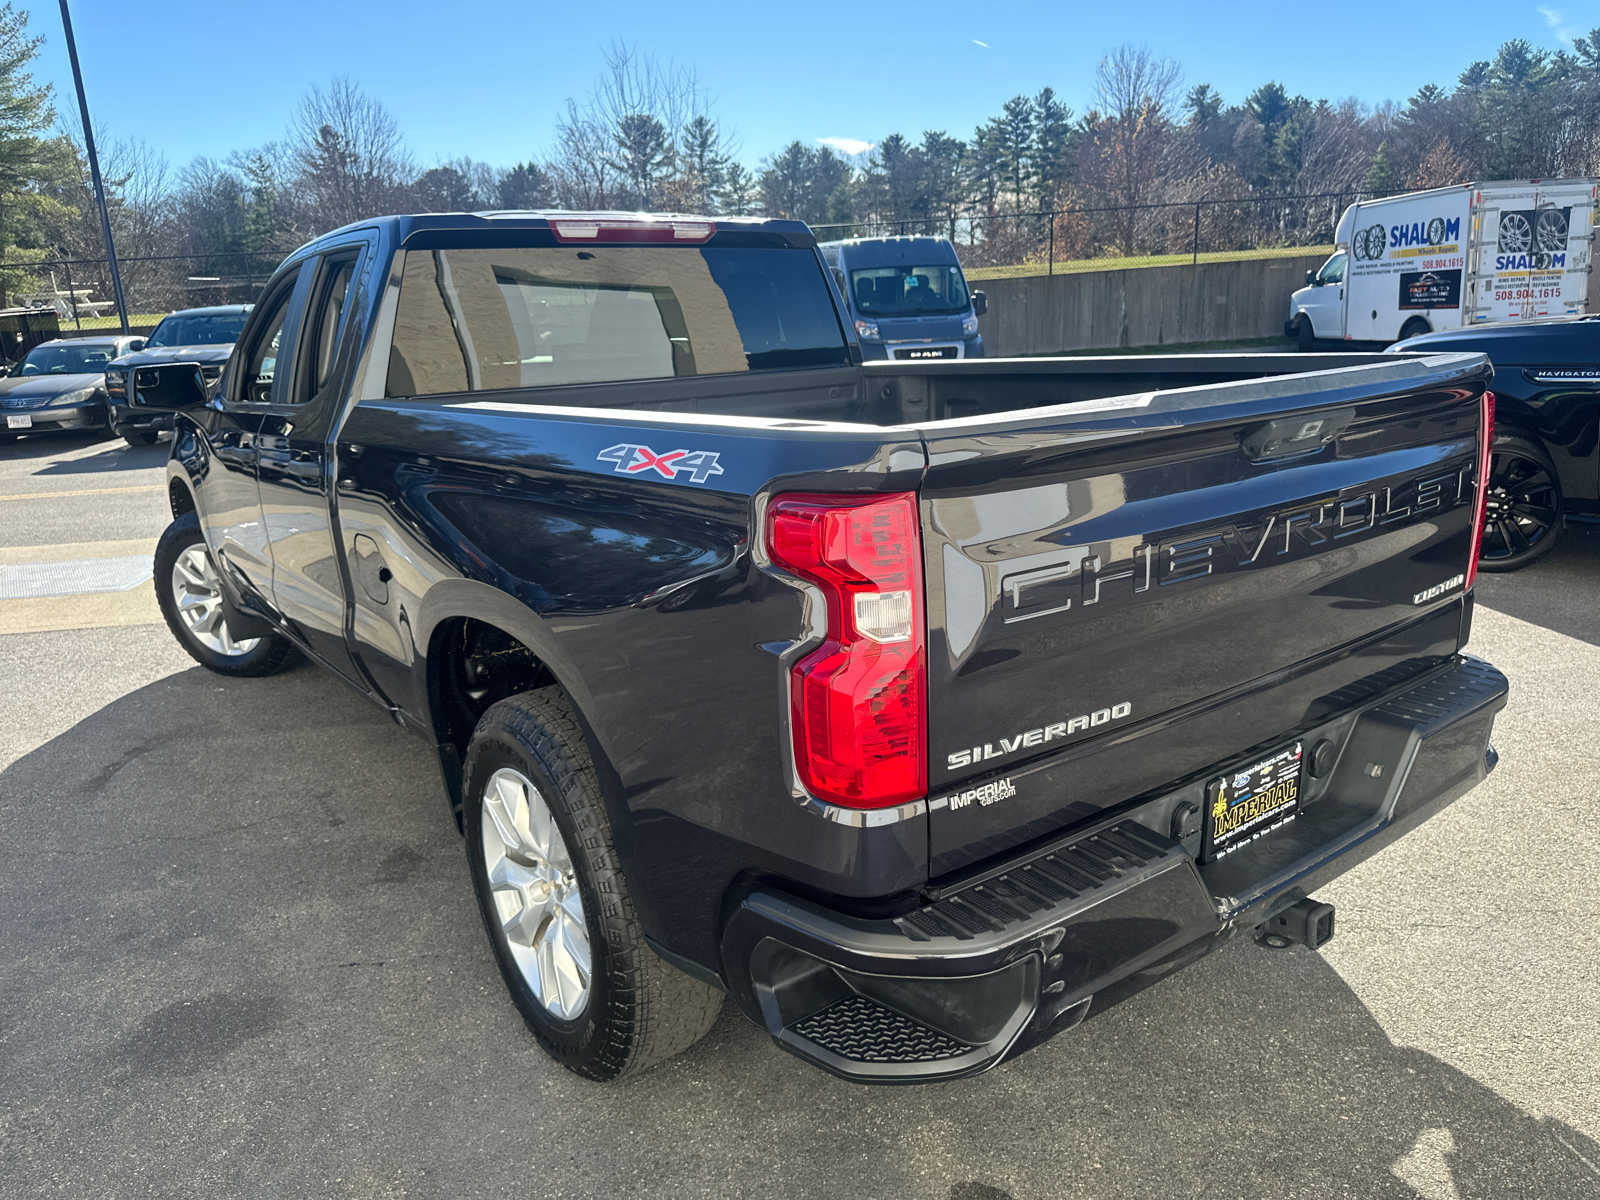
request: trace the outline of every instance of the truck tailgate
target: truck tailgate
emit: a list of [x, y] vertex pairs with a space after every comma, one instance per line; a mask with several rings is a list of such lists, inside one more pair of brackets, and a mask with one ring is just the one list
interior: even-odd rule
[[1490, 372], [1481, 355], [1441, 355], [1388, 364], [1138, 395], [1007, 415], [941, 422], [925, 429], [929, 466], [922, 492], [927, 593], [931, 869], [938, 877], [1146, 793], [1196, 776], [1442, 662], [1459, 648], [1474, 511], [1480, 403]]

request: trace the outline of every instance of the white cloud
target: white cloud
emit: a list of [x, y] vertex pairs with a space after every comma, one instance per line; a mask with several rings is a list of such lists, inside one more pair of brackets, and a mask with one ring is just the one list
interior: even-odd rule
[[1544, 18], [1548, 26], [1553, 30], [1560, 41], [1571, 45], [1574, 38], [1580, 35], [1583, 31], [1579, 25], [1567, 23], [1565, 12], [1541, 5], [1537, 10]]
[[980, 41], [976, 39], [972, 39], [973, 43], [974, 44], [983, 48], [989, 48], [989, 45], [987, 43]]
[[861, 154], [871, 149], [874, 143], [845, 137], [826, 137], [816, 139], [820, 144], [827, 145], [850, 155]]

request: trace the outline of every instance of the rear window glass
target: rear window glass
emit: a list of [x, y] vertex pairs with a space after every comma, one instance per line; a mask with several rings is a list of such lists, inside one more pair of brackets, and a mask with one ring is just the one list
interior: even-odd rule
[[810, 249], [626, 246], [423, 249], [406, 252], [386, 392], [392, 397], [652, 379], [847, 364], [850, 356], [821, 268]]

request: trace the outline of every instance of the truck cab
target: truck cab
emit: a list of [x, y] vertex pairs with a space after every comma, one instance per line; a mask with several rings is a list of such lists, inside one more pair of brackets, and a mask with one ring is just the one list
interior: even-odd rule
[[834, 241], [819, 246], [843, 298], [865, 359], [911, 360], [977, 358], [984, 356], [983, 340], [978, 331], [978, 318], [987, 310], [985, 293], [969, 291], [953, 244], [941, 237], [895, 237]]
[[1290, 304], [1290, 316], [1285, 327], [1286, 336], [1296, 338], [1300, 349], [1310, 351], [1318, 338], [1343, 340], [1344, 334], [1345, 312], [1344, 296], [1346, 267], [1348, 260], [1348, 248], [1341, 246], [1318, 268], [1306, 273], [1306, 286], [1293, 293]]

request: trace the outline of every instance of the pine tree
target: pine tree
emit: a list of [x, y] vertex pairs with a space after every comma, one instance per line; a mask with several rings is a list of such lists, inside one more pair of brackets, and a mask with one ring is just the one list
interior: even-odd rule
[[1373, 157], [1364, 181], [1363, 188], [1369, 194], [1386, 194], [1397, 189], [1399, 182], [1396, 173], [1390, 161], [1387, 140], [1380, 143]]
[[1050, 208], [1058, 201], [1060, 192], [1069, 180], [1075, 139], [1071, 122], [1072, 112], [1057, 100], [1052, 89], [1045, 86], [1034, 100], [1034, 145], [1031, 157], [1036, 204], [1042, 210]]
[[684, 127], [681, 157], [683, 187], [686, 208], [693, 212], [715, 213], [719, 195], [723, 187], [729, 160], [723, 149], [720, 132], [714, 122], [703, 114], [698, 115]]

